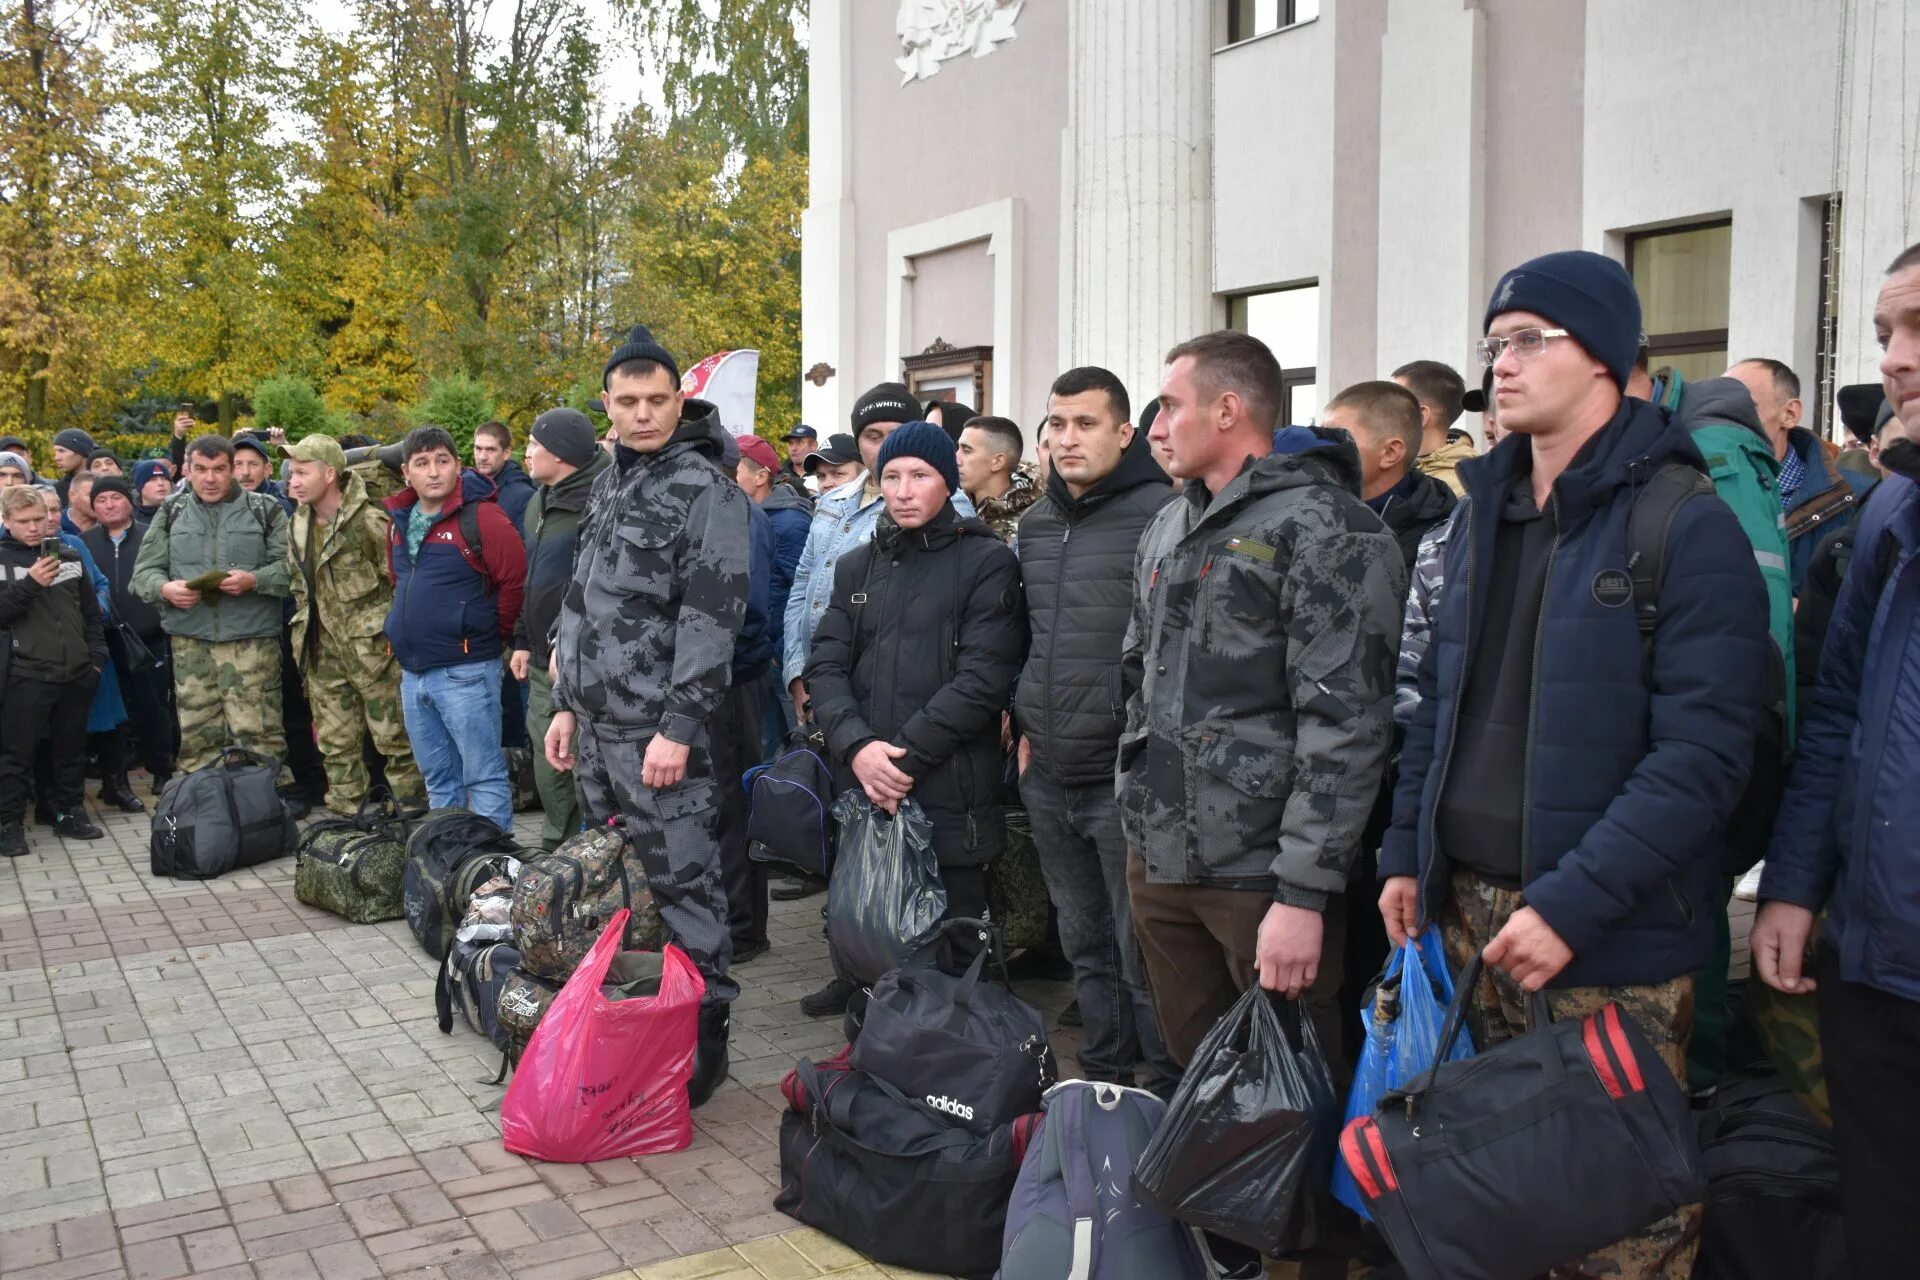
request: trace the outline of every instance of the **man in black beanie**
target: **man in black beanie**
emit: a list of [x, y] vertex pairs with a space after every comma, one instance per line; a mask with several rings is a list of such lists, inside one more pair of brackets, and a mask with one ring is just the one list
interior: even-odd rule
[[56, 476], [55, 486], [64, 507], [67, 502], [69, 484], [73, 475], [86, 468], [90, 456], [96, 448], [93, 438], [85, 431], [78, 428], [66, 428], [54, 434], [53, 441], [53, 452]]
[[[1420, 700], [1407, 724], [1392, 824], [1380, 852], [1381, 914], [1395, 945], [1437, 920], [1455, 972], [1483, 952], [1486, 972], [1468, 1000], [1468, 1024], [1481, 1050], [1527, 1031], [1530, 993], [1543, 991], [1555, 1019], [1583, 1018], [1616, 1003], [1682, 1083], [1694, 1017], [1693, 976], [1715, 952], [1723, 835], [1749, 775], [1768, 662], [1768, 600], [1750, 541], [1704, 477], [1706, 467], [1688, 432], [1655, 406], [1623, 395], [1640, 341], [1640, 304], [1625, 270], [1599, 254], [1563, 251], [1530, 261], [1502, 276], [1487, 309], [1480, 354], [1493, 373], [1492, 401], [1507, 439], [1460, 467], [1472, 519], [1459, 521], [1444, 550], [1444, 584], [1417, 677]], [[1628, 559], [1629, 525], [1639, 494], [1671, 468], [1699, 484], [1666, 525], [1665, 563], [1650, 642], [1641, 635]], [[1567, 1274], [1647, 1278], [1691, 1273], [1701, 1209], [1692, 1205], [1582, 1260], [1565, 1259]]]
[[714, 405], [683, 397], [676, 363], [644, 327], [636, 327], [608, 362], [603, 377], [607, 410], [617, 436], [613, 462], [593, 485], [575, 551], [573, 573], [558, 615], [552, 709], [544, 750], [555, 769], [576, 771], [586, 817], [597, 824], [622, 814], [669, 934], [699, 968], [707, 984], [690, 1095], [697, 1106], [725, 1076], [728, 1010], [739, 989], [729, 974], [731, 943], [718, 851], [716, 788], [739, 780], [715, 778], [708, 725], [729, 688], [734, 647], [748, 606], [749, 502], [722, 464], [727, 442]]
[[542, 847], [550, 851], [579, 829], [581, 808], [575, 777], [553, 768], [542, 747], [552, 719], [551, 633], [570, 583], [579, 529], [595, 482], [613, 463], [599, 446], [590, 420], [578, 410], [559, 408], [540, 415], [530, 427], [524, 466], [538, 488], [527, 507], [524, 528], [527, 568], [526, 589], [513, 640], [510, 668], [514, 677], [529, 682], [525, 724], [534, 749], [534, 772], [543, 807]]

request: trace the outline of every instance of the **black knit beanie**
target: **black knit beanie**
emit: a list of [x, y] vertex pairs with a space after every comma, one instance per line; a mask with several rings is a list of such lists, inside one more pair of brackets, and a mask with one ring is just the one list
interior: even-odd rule
[[612, 353], [603, 370], [603, 390], [609, 389], [611, 372], [620, 364], [637, 359], [652, 361], [667, 368], [677, 386], [681, 376], [677, 364], [669, 353], [656, 340], [645, 325], [636, 325], [629, 331], [623, 344]]

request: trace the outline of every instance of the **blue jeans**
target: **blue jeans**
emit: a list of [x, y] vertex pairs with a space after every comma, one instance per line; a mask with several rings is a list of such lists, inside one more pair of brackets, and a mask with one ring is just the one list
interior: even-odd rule
[[402, 670], [401, 689], [405, 723], [433, 808], [463, 807], [495, 822], [504, 830], [512, 830], [512, 793], [501, 743], [501, 684], [497, 658], [418, 672]]
[[1133, 931], [1126, 876], [1127, 850], [1112, 783], [1064, 786], [1045, 776], [1036, 764], [1020, 777], [1020, 794], [1028, 812], [1044, 878], [1056, 912], [1062, 949], [1072, 966], [1085, 1035], [1079, 1062], [1088, 1079], [1130, 1083], [1136, 1061], [1146, 1064], [1142, 1086], [1166, 1097], [1180, 1078], [1180, 1070], [1168, 1054], [1159, 1031], [1143, 960]]

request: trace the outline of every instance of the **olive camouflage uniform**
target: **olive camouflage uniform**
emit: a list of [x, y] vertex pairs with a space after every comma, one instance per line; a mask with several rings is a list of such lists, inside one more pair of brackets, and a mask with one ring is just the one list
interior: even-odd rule
[[[204, 503], [190, 491], [174, 495], [160, 506], [144, 535], [131, 582], [133, 594], [157, 607], [171, 642], [180, 737], [179, 767], [186, 772], [213, 764], [222, 749], [232, 744], [284, 761], [286, 749], [281, 706], [281, 654], [282, 604], [289, 588], [286, 515], [271, 497], [246, 492], [235, 485], [220, 503]], [[193, 607], [180, 610], [159, 594], [167, 581], [193, 581], [213, 571], [246, 571], [256, 576], [253, 590], [234, 597], [210, 591]]]
[[[1638, 1026], [1678, 1081], [1686, 1081], [1686, 1050], [1694, 1018], [1693, 977], [1688, 974], [1656, 985], [1605, 987], [1549, 988], [1545, 995], [1554, 1020], [1582, 1019], [1613, 1003]], [[1684, 1280], [1692, 1274], [1700, 1229], [1701, 1206], [1684, 1207], [1634, 1236], [1550, 1270], [1548, 1280]], [[1521, 891], [1498, 888], [1468, 869], [1457, 868], [1452, 872], [1451, 891], [1441, 922], [1448, 963], [1457, 974], [1492, 941], [1511, 916], [1525, 904]], [[1529, 996], [1508, 975], [1488, 965], [1466, 1008], [1466, 1021], [1477, 1047], [1484, 1049], [1529, 1030]]]
[[303, 504], [294, 515], [289, 539], [295, 612], [291, 623], [293, 650], [313, 709], [316, 737], [328, 774], [328, 807], [351, 814], [365, 800], [370, 782], [360, 746], [366, 733], [386, 761], [387, 780], [394, 796], [408, 802], [424, 795], [425, 786], [413, 756], [402, 713], [399, 668], [382, 633], [394, 592], [386, 571], [389, 516], [371, 499], [361, 476], [350, 471], [342, 476], [343, 498], [332, 520], [320, 527], [316, 544], [313, 509]]
[[[578, 537], [574, 573], [558, 618], [553, 707], [576, 713], [576, 771], [588, 820], [596, 824], [621, 813], [667, 928], [706, 979], [708, 1002], [731, 1002], [739, 990], [727, 975], [732, 949], [718, 854], [718, 809], [706, 726], [729, 687], [734, 646], [747, 606], [750, 502], [719, 464], [725, 444], [713, 406], [688, 398], [678, 427], [663, 449], [643, 454], [620, 447], [613, 466], [597, 479]], [[644, 754], [655, 734], [690, 748], [686, 774], [679, 784], [656, 790], [641, 783]]]
[[1001, 496], [981, 501], [977, 507], [978, 517], [988, 525], [1001, 540], [1011, 546], [1015, 544], [1019, 519], [1042, 496], [1042, 490], [1023, 474], [1015, 473], [1011, 488]]

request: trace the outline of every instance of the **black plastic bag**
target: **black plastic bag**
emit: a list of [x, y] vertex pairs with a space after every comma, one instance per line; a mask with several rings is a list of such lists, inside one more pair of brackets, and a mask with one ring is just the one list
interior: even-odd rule
[[1329, 1070], [1300, 1005], [1289, 1005], [1290, 1034], [1269, 993], [1253, 985], [1215, 1025], [1196, 1050], [1169, 1105], [1165, 1120], [1135, 1167], [1132, 1186], [1143, 1201], [1179, 1220], [1278, 1257], [1320, 1245], [1331, 1209], [1327, 1192], [1341, 1115]]
[[838, 830], [836, 855], [828, 889], [827, 930], [832, 957], [841, 977], [867, 987], [898, 967], [938, 934], [947, 899], [933, 846], [930, 821], [914, 799], [903, 800], [894, 816], [874, 806], [860, 789], [854, 788], [841, 795], [833, 807]]

